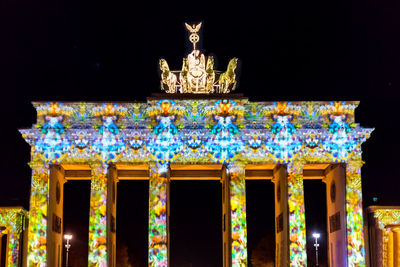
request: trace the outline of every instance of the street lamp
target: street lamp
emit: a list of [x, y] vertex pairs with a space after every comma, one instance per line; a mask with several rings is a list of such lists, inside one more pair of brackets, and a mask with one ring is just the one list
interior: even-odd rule
[[65, 248], [66, 246], [66, 267], [70, 266], [69, 265], [69, 250], [71, 246], [70, 241], [72, 239], [72, 235], [70, 234], [66, 234], [65, 233], [64, 238], [66, 241]]
[[316, 251], [316, 266], [318, 266], [318, 249], [319, 245], [318, 243], [318, 239], [320, 236], [320, 234], [318, 233], [313, 233], [313, 237], [315, 238], [315, 242], [314, 246]]

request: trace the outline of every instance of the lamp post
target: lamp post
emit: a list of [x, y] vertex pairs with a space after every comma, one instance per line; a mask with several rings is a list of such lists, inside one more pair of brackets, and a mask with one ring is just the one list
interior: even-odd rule
[[315, 238], [315, 243], [314, 245], [316, 253], [316, 266], [318, 266], [318, 249], [319, 245], [318, 243], [318, 239], [320, 236], [320, 234], [318, 233], [313, 233], [313, 237]]
[[64, 238], [66, 241], [65, 248], [66, 246], [66, 267], [70, 266], [69, 265], [69, 250], [71, 246], [70, 241], [72, 239], [72, 235], [70, 234], [66, 234], [65, 233]]

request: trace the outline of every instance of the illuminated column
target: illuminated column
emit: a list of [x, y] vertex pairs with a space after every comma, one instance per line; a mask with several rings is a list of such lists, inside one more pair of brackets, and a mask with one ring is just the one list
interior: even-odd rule
[[289, 239], [290, 243], [289, 248], [290, 266], [307, 266], [306, 241], [305, 212], [303, 178], [303, 166], [302, 162], [294, 161], [287, 166], [288, 178], [288, 197], [289, 219]]
[[346, 201], [346, 188], [345, 184], [346, 176], [344, 164], [336, 164], [330, 166], [326, 171], [325, 177], [323, 180], [326, 184], [327, 219], [328, 235], [328, 256], [330, 267], [336, 267], [347, 266], [346, 226], [346, 211], [345, 207]]
[[231, 252], [231, 232], [230, 221], [231, 223], [230, 214], [230, 199], [229, 180], [225, 164], [223, 168], [221, 180], [222, 186], [222, 211], [223, 209], [222, 217], [222, 221], [223, 243], [223, 267], [230, 267], [232, 263]]
[[231, 266], [247, 266], [247, 235], [246, 212], [246, 202], [245, 179], [245, 164], [238, 162], [227, 164], [227, 171], [229, 182], [229, 195], [230, 199], [229, 203], [230, 217], [230, 224], [231, 242], [230, 246], [231, 252]]
[[275, 193], [275, 237], [276, 243], [275, 262], [275, 266], [288, 266], [289, 264], [288, 256], [289, 254], [288, 246], [289, 242], [288, 229], [288, 203], [287, 170], [281, 165], [280, 165], [274, 169], [272, 182], [274, 183]]
[[32, 169], [32, 178], [30, 202], [28, 238], [28, 242], [27, 249], [28, 253], [27, 266], [32, 267], [47, 266], [47, 215], [49, 175], [49, 170], [47, 164], [44, 163], [37, 160], [38, 161], [33, 161], [29, 164]]
[[107, 203], [107, 233], [108, 255], [108, 266], [111, 267], [116, 266], [116, 211], [117, 189], [117, 184], [118, 180], [117, 171], [115, 165], [110, 165], [108, 169], [108, 175], [107, 186], [108, 190], [107, 194], [109, 197]]
[[90, 164], [92, 177], [91, 180], [90, 211], [89, 226], [89, 248], [88, 263], [89, 267], [107, 266], [107, 167], [100, 162], [93, 162]]
[[64, 185], [65, 181], [63, 169], [58, 165], [51, 165], [50, 169], [48, 210], [47, 212], [48, 216], [47, 239], [48, 248], [47, 249], [47, 260], [49, 266], [60, 267], [62, 263], [63, 235], [63, 199]]
[[349, 266], [365, 266], [364, 238], [363, 229], [362, 195], [361, 182], [361, 169], [362, 163], [361, 159], [356, 159], [358, 160], [348, 161], [346, 168], [346, 210], [347, 216], [346, 220], [347, 234], [347, 254], [348, 256], [347, 261]]
[[150, 163], [149, 169], [150, 173], [149, 182], [149, 244], [148, 261], [149, 266], [160, 267], [169, 266], [169, 221], [169, 168], [168, 164]]
[[14, 229], [12, 230], [11, 230], [7, 236], [7, 245], [6, 254], [8, 258], [7, 261], [7, 267], [16, 267], [20, 266], [20, 260], [21, 262], [20, 253], [20, 233]]

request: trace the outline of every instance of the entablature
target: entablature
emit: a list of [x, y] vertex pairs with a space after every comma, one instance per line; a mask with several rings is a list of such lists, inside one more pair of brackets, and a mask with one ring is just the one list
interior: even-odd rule
[[96, 159], [106, 163], [156, 161], [160, 163], [202, 164], [225, 163], [236, 160], [252, 163], [286, 163], [299, 159], [309, 162], [345, 162], [354, 157], [361, 158], [361, 145], [370, 135], [373, 129], [363, 128], [356, 124], [354, 118], [354, 110], [359, 102], [251, 102], [239, 95], [233, 95], [229, 98], [212, 95], [204, 99], [198, 97], [186, 98], [178, 97], [174, 99], [157, 96], [148, 99], [147, 103], [45, 102], [37, 102], [33, 103], [37, 111], [37, 123], [30, 129], [20, 130], [26, 141], [31, 145], [33, 158], [39, 158], [51, 163], [70, 162], [84, 162], [90, 159]]

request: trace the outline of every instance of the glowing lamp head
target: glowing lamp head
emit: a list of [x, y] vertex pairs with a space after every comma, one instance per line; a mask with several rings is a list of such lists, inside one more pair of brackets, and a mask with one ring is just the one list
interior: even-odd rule
[[313, 233], [313, 237], [317, 239], [321, 236], [320, 235], [319, 233]]
[[64, 239], [69, 240], [71, 240], [73, 236], [70, 234], [65, 234], [64, 237]]

